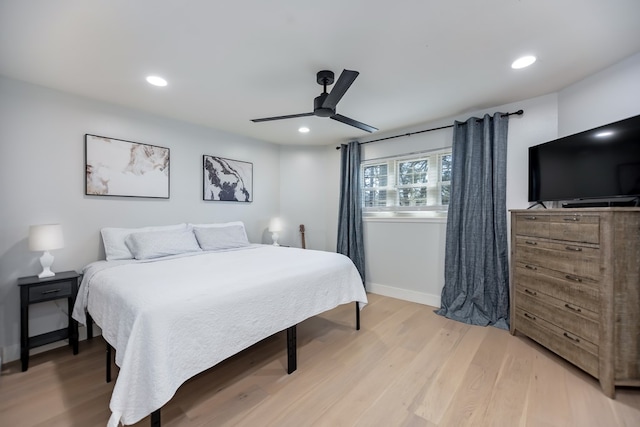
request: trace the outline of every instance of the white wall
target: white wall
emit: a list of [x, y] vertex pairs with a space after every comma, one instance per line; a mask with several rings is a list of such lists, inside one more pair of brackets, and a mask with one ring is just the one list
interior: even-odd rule
[[559, 137], [565, 136], [597, 127], [640, 114], [640, 52], [608, 68], [562, 90], [558, 94]]
[[305, 227], [305, 241], [307, 249], [329, 250], [329, 232], [327, 228], [327, 212], [329, 208], [326, 176], [328, 171], [335, 171], [329, 163], [327, 147], [308, 147], [280, 146], [280, 215], [283, 221], [284, 229], [280, 234], [280, 244], [296, 247], [301, 247], [301, 235], [298, 228], [302, 223]]
[[[276, 145], [155, 116], [116, 106], [89, 100], [0, 77], [0, 345], [4, 350], [3, 361], [15, 360], [19, 354], [19, 292], [15, 282], [18, 277], [36, 274], [40, 271], [38, 254], [27, 250], [28, 225], [59, 222], [63, 227], [66, 248], [54, 251], [54, 271], [79, 270], [88, 262], [105, 258], [98, 230], [104, 226], [131, 227], [189, 222], [219, 222], [239, 219], [245, 222], [249, 238], [253, 242], [262, 242], [269, 219], [278, 213], [280, 200], [279, 149]], [[170, 148], [170, 196], [169, 200], [84, 196], [84, 133], [158, 145]], [[254, 162], [254, 203], [206, 202], [202, 201], [202, 154], [208, 154]], [[62, 301], [31, 306], [31, 336], [66, 325], [66, 304]]]

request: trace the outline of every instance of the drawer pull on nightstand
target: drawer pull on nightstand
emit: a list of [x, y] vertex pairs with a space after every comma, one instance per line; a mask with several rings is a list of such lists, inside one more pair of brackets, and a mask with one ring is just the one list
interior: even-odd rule
[[582, 248], [570, 246], [566, 246], [565, 249], [568, 250], [572, 251], [581, 252], [582, 250]]
[[582, 312], [580, 308], [574, 307], [571, 305], [567, 303], [565, 303], [565, 307], [573, 311], [580, 313]]
[[526, 264], [528, 265], [525, 265], [525, 268], [531, 270], [537, 270], [537, 267], [530, 265]]
[[535, 216], [526, 216], [525, 219], [528, 220], [535, 220], [538, 218]]
[[525, 241], [525, 244], [532, 245], [537, 245], [537, 242], [531, 241]]
[[567, 338], [575, 342], [580, 343], [580, 339], [571, 336], [566, 332], [564, 332], [563, 335]]
[[60, 292], [62, 290], [59, 288], [57, 289], [53, 289], [41, 292], [42, 295], [54, 293]]
[[565, 221], [580, 221], [580, 218], [576, 217], [566, 217], [562, 219]]
[[526, 317], [530, 319], [535, 321], [536, 319], [536, 317], [529, 314], [525, 312], [524, 315]]
[[533, 291], [528, 290], [530, 289], [525, 289], [525, 293], [535, 296], [537, 296], [537, 292]]
[[578, 277], [570, 275], [565, 275], [565, 278], [569, 280], [575, 281], [581, 283], [582, 283], [582, 279]]

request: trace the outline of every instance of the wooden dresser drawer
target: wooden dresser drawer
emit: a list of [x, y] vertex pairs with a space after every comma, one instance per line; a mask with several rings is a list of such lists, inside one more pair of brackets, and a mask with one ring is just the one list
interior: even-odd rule
[[597, 346], [599, 342], [599, 331], [598, 314], [585, 309], [574, 304], [557, 299], [534, 290], [519, 284], [516, 290], [516, 305], [523, 310], [543, 319], [556, 326], [575, 335], [576, 337], [584, 339]]
[[521, 332], [582, 369], [593, 376], [598, 377], [598, 348], [591, 344], [572, 335], [524, 310], [517, 308], [516, 313], [517, 330]]
[[516, 234], [520, 236], [528, 236], [545, 238], [549, 237], [549, 215], [520, 214], [516, 214], [517, 219], [515, 229]]
[[599, 282], [586, 278], [582, 278], [559, 272], [541, 267], [532, 267], [522, 263], [516, 263], [514, 271], [515, 275], [515, 283], [522, 286], [564, 301], [566, 301], [595, 313], [599, 313], [600, 309], [600, 297]]
[[516, 243], [517, 247], [516, 256], [514, 261], [534, 266], [541, 267], [565, 273], [574, 276], [599, 280], [602, 275], [601, 268], [600, 252], [599, 248], [565, 243], [552, 242], [521, 237], [516, 237]]
[[598, 244], [600, 236], [599, 216], [572, 214], [570, 215], [556, 215], [550, 216], [549, 227], [549, 237], [553, 239], [576, 242]]

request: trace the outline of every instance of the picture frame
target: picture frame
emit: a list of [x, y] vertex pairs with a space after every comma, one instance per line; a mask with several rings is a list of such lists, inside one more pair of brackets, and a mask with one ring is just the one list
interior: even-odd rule
[[85, 195], [92, 196], [112, 196], [169, 199], [170, 195], [170, 148], [89, 134], [85, 134]]
[[209, 155], [203, 155], [203, 201], [253, 202], [253, 163]]

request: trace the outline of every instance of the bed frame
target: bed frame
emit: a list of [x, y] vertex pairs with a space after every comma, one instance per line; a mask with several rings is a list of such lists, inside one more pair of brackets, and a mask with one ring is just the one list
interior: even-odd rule
[[[287, 328], [287, 374], [293, 373], [297, 368], [297, 350], [296, 325]], [[106, 382], [110, 383], [112, 379], [111, 373], [111, 369], [113, 361], [113, 347], [108, 343], [106, 343]], [[161, 427], [161, 408], [160, 408], [150, 414], [150, 427]], [[90, 315], [87, 312], [87, 339], [93, 339], [93, 321]], [[356, 330], [360, 330], [360, 311], [359, 302], [355, 302], [356, 312]]]

